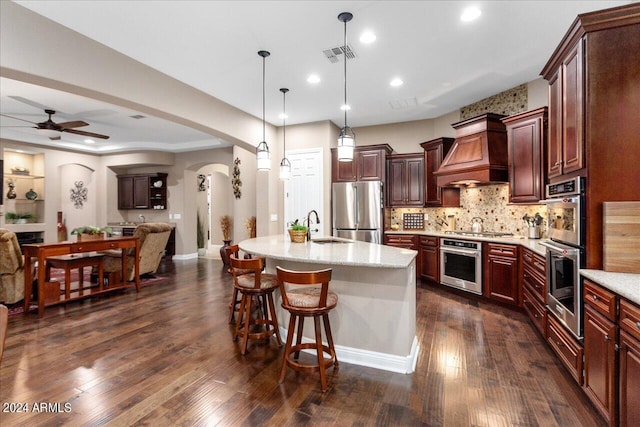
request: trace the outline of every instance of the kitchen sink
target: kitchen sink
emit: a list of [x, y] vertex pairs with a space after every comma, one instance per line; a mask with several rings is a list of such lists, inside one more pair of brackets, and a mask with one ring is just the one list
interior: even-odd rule
[[311, 242], [314, 243], [322, 244], [347, 243], [352, 243], [352, 241], [328, 237], [330, 238], [324, 238], [312, 239]]

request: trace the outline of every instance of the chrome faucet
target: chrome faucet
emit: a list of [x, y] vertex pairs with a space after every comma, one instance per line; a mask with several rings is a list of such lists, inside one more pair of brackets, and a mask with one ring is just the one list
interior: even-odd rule
[[143, 223], [145, 222], [145, 218], [144, 215], [140, 214], [139, 216], [138, 214], [138, 219]]
[[[315, 214], [316, 225], [317, 224], [321, 223], [320, 222], [318, 214], [316, 210], [310, 210], [307, 216], [307, 240], [310, 241], [311, 239], [311, 214]], [[318, 231], [318, 229], [317, 229], [313, 231]]]

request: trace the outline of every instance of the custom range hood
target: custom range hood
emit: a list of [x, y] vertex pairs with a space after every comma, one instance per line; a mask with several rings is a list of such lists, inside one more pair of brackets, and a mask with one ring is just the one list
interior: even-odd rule
[[491, 113], [488, 113], [453, 124], [456, 131], [456, 138], [451, 149], [443, 160], [438, 170], [434, 173], [439, 187], [451, 187], [471, 185], [484, 185], [508, 182], [508, 161], [506, 128], [501, 119], [507, 116]]

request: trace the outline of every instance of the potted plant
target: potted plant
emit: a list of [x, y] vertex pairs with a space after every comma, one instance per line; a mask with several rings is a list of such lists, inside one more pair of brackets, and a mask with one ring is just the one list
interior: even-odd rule
[[32, 219], [36, 219], [36, 215], [29, 213], [21, 213], [7, 212], [5, 215], [5, 219], [7, 223], [14, 224], [24, 224], [28, 222]]
[[198, 256], [204, 256], [206, 253], [205, 245], [205, 241], [204, 224], [202, 220], [199, 211], [197, 214], [197, 240]]
[[105, 233], [112, 233], [111, 227], [104, 227], [86, 226], [83, 226], [75, 228], [71, 231], [71, 235], [77, 235], [77, 241], [97, 240], [105, 239]]
[[522, 219], [524, 220], [528, 227], [528, 237], [531, 239], [540, 239], [540, 226], [543, 222], [543, 218], [537, 211], [534, 216], [528, 215], [530, 214], [525, 214]]
[[292, 242], [297, 243], [305, 243], [308, 230], [308, 227], [302, 224], [297, 219], [290, 223], [288, 231]]
[[230, 235], [231, 229], [233, 222], [232, 218], [228, 215], [224, 215], [220, 217], [220, 225], [223, 237], [223, 244], [220, 249], [220, 253], [221, 259], [226, 266], [230, 263], [226, 254], [226, 249], [231, 243]]

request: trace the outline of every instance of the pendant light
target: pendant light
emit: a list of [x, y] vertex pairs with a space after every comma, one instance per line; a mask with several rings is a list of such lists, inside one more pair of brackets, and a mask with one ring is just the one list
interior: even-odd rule
[[262, 77], [263, 89], [262, 98], [263, 104], [262, 113], [263, 135], [263, 139], [258, 145], [256, 149], [257, 169], [260, 171], [269, 171], [271, 165], [269, 148], [266, 141], [265, 132], [265, 60], [271, 53], [267, 51], [262, 50], [257, 53], [263, 58], [263, 70]]
[[344, 71], [344, 126], [341, 130], [338, 140], [338, 161], [352, 161], [353, 159], [355, 144], [355, 133], [347, 124], [347, 72], [347, 24], [354, 16], [348, 12], [343, 12], [338, 15], [339, 21], [344, 23], [344, 40], [343, 49]]
[[280, 164], [280, 179], [284, 180], [288, 180], [290, 177], [291, 169], [291, 165], [289, 161], [286, 156], [286, 97], [286, 93], [290, 90], [287, 88], [281, 88], [280, 90], [283, 94], [283, 156], [282, 160]]

